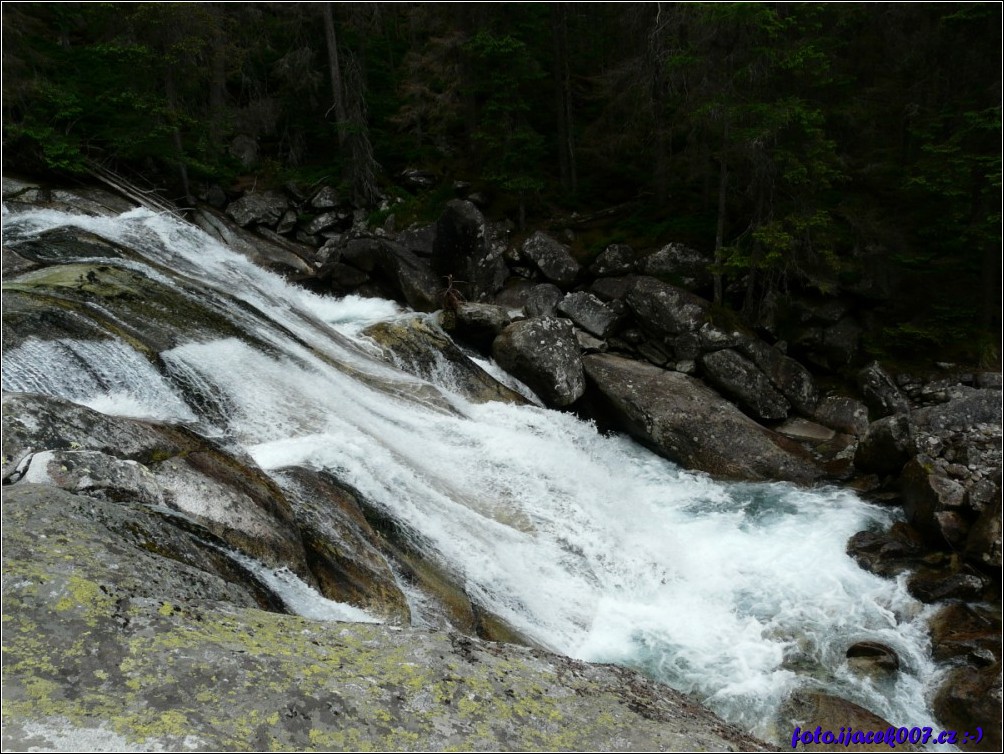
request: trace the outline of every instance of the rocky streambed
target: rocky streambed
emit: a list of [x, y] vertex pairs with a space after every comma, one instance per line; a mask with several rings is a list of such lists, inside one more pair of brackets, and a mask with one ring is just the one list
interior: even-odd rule
[[[701, 255], [674, 245], [642, 255], [614, 245], [584, 271], [557, 239], [535, 232], [518, 249], [469, 202], [453, 202], [436, 225], [397, 233], [365, 231], [330, 190], [310, 196], [248, 196], [226, 210], [236, 225], [204, 207], [196, 221], [237, 249], [317, 289], [389, 296], [436, 317], [401, 317], [369, 326], [365, 348], [328, 327], [320, 303], [258, 319], [276, 303], [248, 271], [240, 284], [204, 297], [196, 280], [234, 272], [232, 260], [177, 258], [71, 225], [21, 236], [4, 246], [4, 370], [5, 746], [64, 748], [72, 738], [145, 748], [755, 748], [759, 745], [687, 698], [625, 670], [576, 662], [542, 650], [556, 644], [526, 630], [523, 607], [496, 601], [469, 566], [440, 557], [455, 534], [423, 532], [387, 508], [373, 479], [354, 476], [320, 450], [303, 451], [304, 437], [333, 437], [324, 414], [332, 396], [350, 388], [337, 377], [270, 390], [271, 371], [328, 370], [422, 409], [441, 435], [457, 432], [455, 393], [472, 405], [544, 401], [628, 434], [681, 466], [728, 479], [850, 484], [906, 519], [852, 536], [848, 549], [863, 567], [888, 577], [903, 573], [915, 599], [942, 606], [931, 622], [934, 660], [943, 663], [932, 707], [942, 726], [983, 726], [991, 748], [1000, 736], [1000, 375], [944, 370], [940, 376], [891, 375], [878, 364], [854, 369], [853, 315], [821, 309], [800, 346], [813, 368], [857, 374], [857, 384], [824, 392], [812, 372], [777, 344], [723, 320], [704, 299]], [[502, 534], [540, 532], [545, 523], [498, 482], [470, 491], [456, 481], [457, 468], [418, 496], [460, 499]], [[5, 180], [4, 199], [11, 210], [62, 206], [100, 216], [129, 210], [129, 204], [103, 192], [60, 192]], [[828, 708], [833, 727], [871, 724], [868, 710], [802, 689], [781, 709], [771, 736]], [[900, 661], [890, 647], [848, 649], [848, 663], [881, 685]], [[352, 426], [356, 437], [415, 433], [376, 404]], [[313, 594], [328, 618], [382, 620], [384, 624], [319, 623], [287, 613], [305, 610], [296, 594]], [[138, 403], [130, 418], [102, 414], [98, 394]], [[269, 432], [292, 413], [297, 412], [299, 441]], [[240, 400], [242, 382], [268, 399], [250, 414]], [[489, 356], [524, 384], [487, 372]], [[406, 498], [420, 481], [400, 478], [395, 496]], [[404, 436], [391, 455], [416, 453]], [[575, 590], [562, 595], [574, 614]]]

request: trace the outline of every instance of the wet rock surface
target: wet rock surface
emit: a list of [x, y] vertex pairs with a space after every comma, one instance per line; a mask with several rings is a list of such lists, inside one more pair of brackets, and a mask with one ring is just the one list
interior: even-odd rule
[[[79, 496], [49, 486], [19, 485], [4, 494], [4, 722], [2, 740], [5, 750], [94, 748], [155, 750], [352, 749], [439, 749], [454, 747], [477, 750], [546, 749], [646, 750], [650, 749], [767, 750], [767, 746], [734, 729], [683, 696], [623, 669], [582, 663], [526, 648], [490, 643], [449, 633], [313, 620], [257, 609], [254, 588], [214, 569], [210, 558], [201, 557], [198, 566], [178, 562], [186, 547], [204, 555], [204, 549], [162, 523], [149, 508]], [[169, 542], [173, 555], [161, 554]]]

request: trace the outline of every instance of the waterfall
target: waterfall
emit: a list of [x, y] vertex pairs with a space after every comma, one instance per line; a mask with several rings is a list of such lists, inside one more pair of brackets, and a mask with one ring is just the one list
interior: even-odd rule
[[[361, 332], [366, 324], [402, 315], [395, 303], [374, 299], [321, 297], [288, 284], [174, 218], [137, 209], [115, 218], [81, 217], [43, 210], [4, 217], [7, 245], [62, 225], [78, 228], [133, 250], [123, 257], [86, 260], [141, 273], [228, 321], [232, 331], [193, 327], [156, 355], [156, 366], [120, 338], [29, 337], [4, 352], [3, 389], [49, 393], [114, 414], [177, 422], [240, 447], [275, 478], [290, 464], [327, 470], [355, 489], [407, 533], [416, 549], [455, 575], [470, 598], [543, 647], [582, 659], [626, 664], [699, 698], [727, 719], [766, 738], [786, 735], [772, 728], [775, 709], [791, 690], [808, 684], [857, 702], [900, 726], [931, 725], [925, 694], [938, 670], [930, 659], [924, 608], [907, 594], [904, 584], [865, 573], [844, 553], [847, 539], [859, 529], [889, 526], [893, 515], [837, 488], [802, 489], [786, 484], [722, 483], [681, 469], [623, 437], [601, 435], [591, 423], [534, 405], [472, 404], [442, 384], [430, 384], [386, 364]], [[886, 681], [857, 676], [847, 664], [845, 648], [863, 639], [885, 643], [898, 653], [902, 671]]]

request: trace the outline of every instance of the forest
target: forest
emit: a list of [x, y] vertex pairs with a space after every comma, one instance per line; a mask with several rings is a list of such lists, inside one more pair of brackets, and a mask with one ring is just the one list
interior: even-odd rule
[[518, 234], [528, 228], [568, 229], [575, 253], [586, 262], [614, 242], [642, 249], [675, 240], [707, 252], [714, 261], [714, 301], [759, 328], [794, 296], [841, 302], [861, 313], [867, 350], [886, 359], [931, 356], [984, 366], [998, 365], [1001, 322], [1001, 3], [535, 3], [3, 3], [3, 159], [5, 172], [66, 179], [102, 166], [155, 187], [184, 207], [222, 190], [228, 197], [275, 186], [331, 184], [379, 223], [393, 210], [398, 225], [433, 220], [450, 198], [476, 195], [489, 217], [510, 219]]

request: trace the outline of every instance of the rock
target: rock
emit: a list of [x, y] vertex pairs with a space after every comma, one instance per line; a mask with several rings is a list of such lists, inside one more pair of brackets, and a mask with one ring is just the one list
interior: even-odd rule
[[632, 280], [625, 298], [627, 304], [634, 313], [644, 328], [662, 335], [676, 336], [684, 333], [695, 332], [708, 321], [708, 311], [710, 303], [682, 289], [646, 276], [635, 276]]
[[312, 209], [320, 211], [327, 211], [341, 206], [341, 202], [340, 198], [335, 190], [329, 186], [322, 186], [311, 198], [309, 204]]
[[209, 205], [218, 210], [223, 210], [228, 202], [227, 194], [219, 184], [214, 183], [207, 189], [205, 200]]
[[607, 351], [608, 345], [605, 341], [597, 338], [582, 330], [575, 328], [575, 336], [580, 348], [583, 353], [602, 353]]
[[264, 192], [247, 194], [229, 205], [226, 212], [239, 226], [244, 227], [254, 224], [260, 224], [272, 226], [277, 225], [289, 207], [289, 203], [284, 194], [274, 191], [264, 191]]
[[738, 350], [755, 364], [777, 390], [799, 411], [807, 416], [811, 416], [818, 401], [818, 392], [813, 377], [805, 367], [795, 360], [787, 356], [777, 349], [759, 340], [747, 338], [740, 343]]
[[590, 292], [597, 296], [601, 301], [610, 302], [616, 300], [621, 300], [625, 298], [633, 282], [632, 277], [606, 277], [595, 280], [590, 287]]
[[876, 676], [885, 676], [893, 674], [899, 669], [899, 659], [895, 651], [890, 647], [882, 643], [869, 641], [862, 641], [854, 644], [846, 650], [846, 654], [851, 668], [862, 674]]
[[271, 243], [249, 231], [235, 226], [218, 213], [203, 207], [190, 214], [190, 220], [205, 232], [258, 265], [288, 276], [308, 276], [313, 274], [314, 270], [309, 263], [285, 247]]
[[965, 489], [961, 484], [935, 472], [933, 462], [924, 456], [917, 456], [906, 464], [901, 475], [901, 485], [903, 506], [908, 521], [934, 545], [939, 546], [946, 542], [956, 550], [964, 544], [967, 528], [960, 531], [954, 517], [942, 518], [942, 514], [959, 512], [965, 501]]
[[580, 270], [580, 266], [571, 255], [568, 247], [553, 239], [541, 231], [537, 231], [524, 242], [521, 248], [521, 252], [524, 258], [530, 260], [547, 279], [559, 286], [567, 288], [575, 282]]
[[893, 577], [916, 566], [924, 552], [922, 537], [909, 526], [898, 521], [888, 532], [861, 531], [852, 536], [848, 542], [847, 552], [863, 569], [884, 577]]
[[428, 312], [435, 311], [443, 305], [442, 297], [446, 286], [432, 273], [426, 262], [392, 241], [377, 236], [351, 239], [341, 250], [340, 258], [330, 257], [328, 262], [318, 271], [318, 276], [324, 278], [333, 266], [342, 263], [347, 263], [367, 273], [373, 278], [386, 284], [393, 297], [403, 301], [416, 310]]
[[796, 440], [817, 443], [829, 442], [837, 435], [833, 430], [816, 423], [800, 418], [791, 418], [775, 428], [778, 433]]
[[303, 231], [309, 235], [315, 235], [319, 234], [323, 231], [335, 228], [343, 231], [347, 228], [350, 217], [347, 213], [335, 211], [325, 212], [313, 218], [304, 226]]
[[926, 603], [932, 603], [950, 599], [955, 600], [978, 601], [983, 599], [983, 594], [988, 585], [988, 581], [967, 566], [955, 573], [942, 569], [922, 568], [911, 575], [907, 584], [908, 592], [917, 599]]
[[633, 249], [625, 244], [611, 244], [598, 256], [589, 269], [590, 273], [596, 277], [615, 276], [629, 273], [634, 270], [636, 255]]
[[[999, 751], [1002, 746], [1002, 688], [1001, 663], [992, 666], [976, 669], [971, 666], [963, 666], [951, 671], [934, 697], [932, 708], [940, 723], [945, 727], [959, 731], [959, 745], [963, 750], [980, 751]], [[977, 743], [972, 740], [976, 735], [977, 727], [982, 731], [982, 739]], [[963, 734], [970, 734], [967, 741]]]
[[694, 289], [710, 287], [713, 279], [710, 270], [711, 258], [692, 248], [678, 243], [671, 243], [639, 260], [638, 265], [643, 274], [661, 279]]
[[550, 317], [555, 315], [558, 305], [565, 296], [557, 286], [549, 283], [533, 286], [528, 295], [523, 310], [527, 317]]
[[332, 290], [337, 293], [352, 291], [370, 280], [370, 276], [365, 272], [354, 267], [340, 262], [329, 260], [318, 274], [318, 278], [330, 282]]
[[567, 294], [560, 302], [556, 308], [559, 313], [569, 318], [577, 325], [588, 332], [601, 339], [608, 337], [612, 332], [617, 322], [617, 316], [605, 304], [592, 294], [582, 291]]
[[756, 417], [765, 420], [777, 420], [786, 418], [791, 405], [771, 384], [767, 377], [750, 361], [730, 348], [701, 355], [699, 362], [704, 378], [726, 395], [733, 398]]
[[[796, 690], [782, 705], [778, 714], [777, 728], [792, 737], [796, 728], [800, 734], [809, 736], [810, 743], [799, 742], [797, 750], [828, 752], [869, 751], [918, 751], [917, 747], [909, 743], [901, 744], [894, 742], [892, 746], [883, 740], [879, 743], [863, 743], [863, 736], [868, 732], [882, 732], [899, 730], [892, 723], [862, 707], [842, 698], [823, 693], [805, 690]], [[835, 740], [844, 728], [862, 736], [861, 743], [852, 738], [850, 746], [834, 742], [817, 744], [811, 741], [818, 727], [822, 732], [830, 731]], [[793, 743], [790, 736], [784, 742], [786, 748]]]
[[728, 348], [736, 348], [742, 343], [747, 340], [747, 336], [735, 331], [730, 332], [719, 328], [710, 322], [706, 322], [699, 330], [698, 334], [700, 341], [701, 350], [710, 352]]
[[500, 383], [488, 374], [463, 353], [438, 326], [420, 315], [406, 319], [399, 319], [392, 322], [381, 322], [364, 329], [363, 333], [387, 350], [390, 361], [406, 371], [435, 383], [447, 382], [451, 389], [463, 395], [472, 402], [480, 403], [497, 400], [518, 404], [527, 403], [526, 399]]
[[449, 312], [444, 312], [443, 327], [455, 337], [485, 353], [490, 352], [492, 341], [514, 320], [507, 308], [491, 304], [471, 303], [461, 303], [453, 310], [452, 315], [448, 317]]
[[470, 201], [451, 200], [437, 222], [431, 262], [433, 270], [440, 276], [452, 275], [456, 284], [470, 302], [493, 294], [501, 288], [508, 274], [502, 255], [505, 245], [497, 243], [490, 227], [481, 213]]
[[998, 487], [994, 503], [983, 509], [975, 523], [970, 527], [964, 550], [965, 555], [970, 561], [986, 568], [995, 570], [999, 576], [1002, 566], [1002, 518], [1001, 492]]
[[894, 414], [908, 411], [910, 407], [909, 401], [900, 391], [891, 377], [877, 362], [873, 362], [858, 372], [857, 379], [858, 386], [862, 393], [864, 401], [872, 412], [872, 415], [880, 418]]
[[441, 750], [452, 746], [475, 750], [529, 749], [638, 750], [769, 750], [767, 746], [726, 724], [687, 697], [628, 670], [584, 663], [526, 647], [490, 643], [445, 632], [313, 619], [260, 610], [252, 576], [145, 507], [84, 498], [47, 487], [25, 486], [5, 492], [3, 503], [4, 639], [4, 721], [1, 744], [5, 750], [105, 747], [118, 750], [405, 749]]
[[274, 476], [293, 506], [308, 562], [321, 590], [328, 598], [360, 607], [375, 616], [403, 625], [410, 625], [410, 611], [408, 603], [386, 558], [379, 548], [380, 538], [366, 519], [355, 494], [326, 472], [300, 467], [277, 469]]
[[959, 602], [944, 604], [929, 620], [933, 659], [937, 662], [963, 661], [976, 666], [992, 665], [1000, 661], [1001, 651], [1001, 633], [1002, 625], [1000, 609], [984, 605], [972, 605]]
[[626, 432], [671, 460], [689, 469], [704, 471], [719, 477], [752, 480], [786, 480], [809, 484], [822, 473], [795, 444], [755, 423], [730, 403], [692, 377], [609, 354], [597, 354], [582, 357], [590, 383], [590, 406], [593, 416], [605, 424]]
[[294, 230], [297, 220], [297, 213], [293, 210], [287, 210], [278, 223], [276, 228], [276, 232], [281, 235], [287, 234]]
[[837, 431], [859, 437], [863, 437], [868, 429], [868, 410], [864, 404], [850, 397], [837, 395], [830, 395], [823, 398], [817, 405], [811, 417], [818, 422]]
[[62, 400], [40, 396], [4, 396], [4, 459], [21, 459], [17, 465], [27, 467], [15, 481], [19, 484], [45, 484], [112, 500], [129, 500], [179, 511], [230, 546], [274, 567], [286, 567], [310, 580], [309, 572], [291, 509], [278, 487], [249, 459], [239, 458], [182, 429], [148, 426], [137, 420], [110, 417]]
[[415, 168], [405, 168], [399, 175], [402, 185], [409, 190], [415, 191], [428, 189], [435, 185], [437, 178], [433, 173]]
[[905, 464], [916, 451], [913, 430], [908, 416], [900, 414], [880, 419], [870, 424], [866, 433], [856, 449], [854, 460], [855, 466], [861, 470], [885, 475], [898, 474]]
[[559, 408], [568, 406], [582, 396], [585, 390], [585, 381], [578, 343], [570, 322], [553, 317], [530, 319], [514, 323], [505, 329], [492, 344], [492, 355], [498, 364], [527, 385], [548, 404]]
[[430, 224], [422, 226], [411, 226], [398, 234], [396, 241], [406, 249], [423, 258], [430, 258], [433, 254], [436, 235], [436, 224]]
[[494, 299], [495, 304], [503, 307], [512, 312], [522, 312], [528, 301], [531, 292], [535, 286], [529, 280], [514, 276], [508, 279], [503, 289], [497, 293]]

